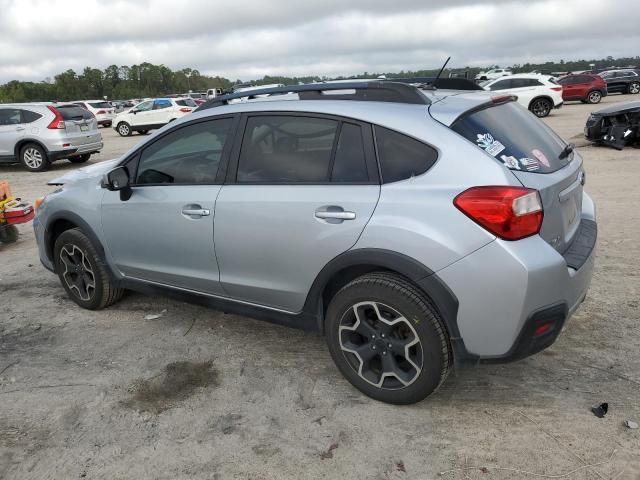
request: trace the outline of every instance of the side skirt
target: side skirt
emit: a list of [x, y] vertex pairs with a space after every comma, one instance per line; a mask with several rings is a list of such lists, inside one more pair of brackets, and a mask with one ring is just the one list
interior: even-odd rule
[[151, 296], [155, 295], [167, 297], [176, 300], [208, 307], [227, 313], [231, 313], [269, 322], [276, 324], [308, 331], [317, 331], [318, 320], [314, 316], [304, 312], [294, 314], [238, 302], [231, 300], [190, 291], [145, 282], [141, 280], [126, 278], [118, 281], [118, 286]]

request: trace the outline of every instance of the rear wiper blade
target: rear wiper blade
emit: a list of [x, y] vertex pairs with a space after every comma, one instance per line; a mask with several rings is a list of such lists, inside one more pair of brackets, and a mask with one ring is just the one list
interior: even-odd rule
[[559, 155], [559, 159], [561, 160], [567, 157], [573, 152], [575, 148], [575, 144], [571, 143], [568, 143]]

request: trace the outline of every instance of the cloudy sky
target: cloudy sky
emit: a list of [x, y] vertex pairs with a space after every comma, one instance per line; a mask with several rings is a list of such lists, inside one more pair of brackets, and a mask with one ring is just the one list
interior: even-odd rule
[[437, 67], [450, 54], [453, 58], [450, 66], [506, 65], [547, 60], [614, 57], [640, 55], [640, 0], [553, 0], [549, 1], [475, 0], [244, 0], [238, 1], [176, 0], [0, 0], [0, 84], [12, 79], [39, 81], [70, 68], [80, 71], [86, 65], [102, 68], [112, 64], [129, 65], [145, 61], [164, 64], [174, 69], [192, 67], [203, 73], [247, 80], [269, 74], [300, 75], [347, 75], [364, 72], [412, 70]]

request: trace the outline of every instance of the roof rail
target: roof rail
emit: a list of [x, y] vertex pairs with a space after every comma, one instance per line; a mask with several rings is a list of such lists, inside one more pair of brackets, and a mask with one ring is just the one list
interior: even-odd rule
[[449, 78], [421, 77], [413, 77], [411, 78], [394, 78], [389, 80], [396, 82], [415, 85], [418, 84], [424, 87], [433, 87], [441, 89], [464, 90], [483, 90], [483, 88], [473, 81], [466, 78], [457, 77]]
[[[228, 104], [231, 100], [242, 99], [252, 99], [265, 95], [285, 95], [291, 93], [298, 94], [300, 100], [340, 100], [375, 101], [427, 105], [432, 102], [416, 88], [405, 83], [385, 81], [361, 82], [346, 82], [319, 83], [257, 89], [220, 96], [208, 101], [195, 110], [198, 111]], [[322, 92], [332, 92], [327, 94]]]

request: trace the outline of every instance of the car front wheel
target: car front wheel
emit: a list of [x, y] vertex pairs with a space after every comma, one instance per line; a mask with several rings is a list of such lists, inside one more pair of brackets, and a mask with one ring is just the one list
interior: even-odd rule
[[118, 124], [117, 129], [118, 133], [122, 136], [125, 137], [129, 136], [133, 133], [129, 124], [125, 122], [122, 122]]
[[54, 261], [56, 270], [63, 287], [71, 299], [81, 307], [92, 310], [98, 310], [106, 307], [118, 301], [123, 296], [123, 289], [116, 287], [112, 282], [108, 272], [90, 239], [79, 229], [74, 228], [63, 232], [56, 240], [54, 246]]
[[532, 101], [529, 107], [530, 111], [539, 118], [543, 118], [549, 115], [554, 105], [548, 100], [543, 98], [537, 98]]
[[628, 90], [628, 92], [631, 94], [636, 94], [640, 93], [640, 83], [638, 82], [633, 82], [629, 85]]
[[588, 94], [587, 100], [589, 104], [596, 104], [600, 102], [602, 98], [602, 94], [598, 91], [593, 91]]
[[447, 377], [452, 359], [447, 333], [438, 313], [421, 291], [403, 277], [395, 274], [380, 272], [365, 275], [354, 280], [341, 289], [333, 298], [327, 311], [326, 320], [327, 343], [334, 362], [348, 381], [363, 393], [377, 400], [397, 404], [410, 404], [420, 401], [435, 391]]

